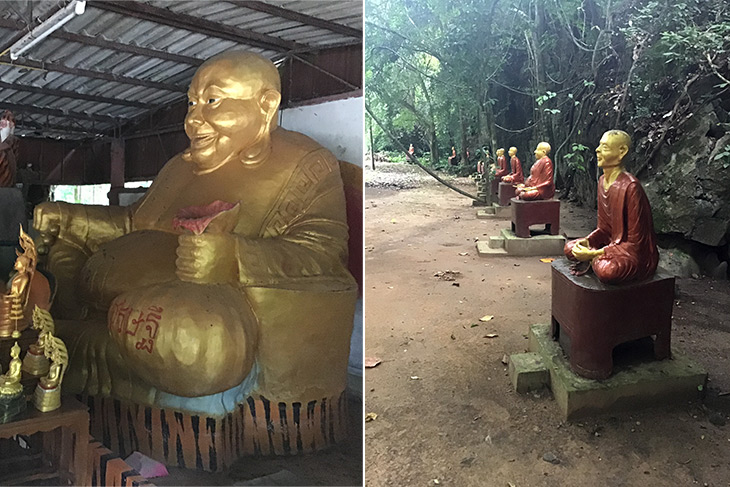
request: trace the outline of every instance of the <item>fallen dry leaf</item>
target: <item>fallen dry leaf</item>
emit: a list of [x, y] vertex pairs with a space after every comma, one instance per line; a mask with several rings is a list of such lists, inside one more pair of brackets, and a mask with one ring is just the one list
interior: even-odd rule
[[485, 315], [479, 319], [479, 321], [486, 322], [491, 320], [495, 317], [492, 315]]
[[378, 417], [377, 413], [371, 412], [369, 413], [367, 413], [365, 417], [365, 422], [369, 422], [374, 420]]
[[466, 256], [470, 254], [467, 252], [461, 252], [457, 255], [464, 256]]
[[381, 359], [377, 357], [365, 357], [364, 364], [365, 368], [371, 368], [375, 367], [381, 363]]
[[448, 281], [455, 281], [459, 277], [461, 277], [461, 271], [444, 270], [446, 271], [439, 271], [434, 273], [434, 277], [438, 278], [439, 280]]
[[490, 333], [492, 334], [488, 334], [483, 337], [487, 338], [495, 338], [499, 336], [499, 335], [495, 333]]
[[410, 376], [410, 380], [419, 380], [422, 379], [418, 376]]
[[539, 260], [544, 263], [550, 263], [554, 261], [556, 259], [554, 258], [543, 258]]

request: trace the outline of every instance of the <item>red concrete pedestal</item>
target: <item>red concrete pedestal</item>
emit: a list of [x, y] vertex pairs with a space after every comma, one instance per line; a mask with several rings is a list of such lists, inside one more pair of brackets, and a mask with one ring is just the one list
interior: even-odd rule
[[501, 183], [500, 178], [496, 178], [491, 181], [491, 193], [493, 196], [495, 200], [497, 200], [499, 195], [499, 187]]
[[671, 319], [674, 295], [674, 277], [661, 270], [648, 280], [620, 285], [609, 285], [601, 283], [593, 273], [582, 276], [575, 276], [570, 273], [570, 262], [563, 258], [552, 263], [552, 319], [551, 334], [554, 340], [559, 340], [569, 359], [571, 369], [577, 374], [590, 379], [606, 379], [611, 375], [613, 367], [613, 350], [617, 345], [647, 337], [654, 337], [654, 356], [658, 360], [670, 357]]
[[531, 225], [542, 224], [546, 224], [546, 230], [552, 235], [558, 235], [560, 227], [560, 201], [555, 199], [526, 201], [516, 198], [512, 198], [510, 202], [512, 207], [512, 229], [516, 236], [523, 238], [530, 238], [530, 232], [529, 228]]
[[498, 186], [498, 197], [499, 205], [504, 206], [509, 206], [511, 200], [515, 195], [515, 189], [511, 183], [500, 182]]

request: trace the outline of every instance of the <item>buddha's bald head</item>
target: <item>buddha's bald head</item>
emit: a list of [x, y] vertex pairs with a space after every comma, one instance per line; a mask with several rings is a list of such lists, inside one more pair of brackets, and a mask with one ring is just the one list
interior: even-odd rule
[[277, 127], [276, 115], [281, 97], [279, 73], [272, 62], [257, 54], [239, 51], [230, 51], [215, 56], [201, 65], [194, 76], [188, 91], [189, 107], [185, 122], [185, 130], [191, 142], [189, 149], [183, 153], [183, 158], [196, 164], [200, 173], [210, 172], [233, 160], [248, 164], [260, 161], [268, 149], [268, 134]]
[[549, 143], [543, 141], [538, 144], [534, 153], [537, 160], [541, 159], [541, 158], [546, 156], [550, 153], [551, 149], [551, 147]]
[[220, 88], [226, 91], [230, 98], [245, 99], [256, 98], [270, 89], [280, 93], [280, 76], [274, 64], [268, 59], [254, 53], [242, 51], [229, 51], [217, 55], [203, 63], [196, 72], [191, 85], [191, 90], [195, 84], [216, 82]]
[[630, 149], [631, 143], [631, 137], [625, 131], [619, 130], [609, 130], [603, 134], [598, 147], [596, 148], [598, 167], [605, 168], [615, 167], [621, 165], [624, 158]]

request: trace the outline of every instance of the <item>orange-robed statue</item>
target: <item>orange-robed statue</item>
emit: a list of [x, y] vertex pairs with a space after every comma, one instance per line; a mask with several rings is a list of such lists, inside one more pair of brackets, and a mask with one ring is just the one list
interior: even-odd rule
[[191, 146], [168, 161], [144, 197], [132, 207], [108, 207], [47, 203], [37, 206], [34, 223], [49, 248], [48, 265], [59, 281], [55, 317], [75, 320], [56, 325], [70, 352], [70, 363], [64, 386], [66, 392], [108, 395], [165, 407], [164, 398], [212, 397], [235, 390], [238, 400], [254, 392], [275, 401], [310, 401], [339, 395], [344, 389], [357, 286], [346, 267], [348, 230], [343, 187], [338, 159], [312, 139], [276, 126], [281, 84], [274, 64], [259, 55], [236, 51], [217, 55], [199, 67], [188, 91], [189, 106], [184, 125]]
[[508, 154], [510, 155], [510, 166], [511, 170], [509, 174], [508, 174], [502, 178], [502, 182], [511, 183], [514, 185], [516, 185], [524, 182], [524, 177], [521, 162], [517, 156], [517, 148], [513, 146], [514, 147], [510, 147]]
[[17, 170], [17, 161], [19, 154], [19, 139], [13, 135], [15, 124], [15, 118], [11, 111], [5, 110], [0, 120], [0, 187], [14, 187]]
[[507, 163], [506, 158], [504, 154], [506, 149], [500, 147], [497, 151], [497, 168], [495, 174], [495, 179], [501, 181], [503, 177], [507, 175], [510, 172]]
[[565, 256], [574, 261], [590, 262], [597, 277], [603, 282], [613, 284], [649, 278], [655, 273], [659, 259], [650, 206], [640, 182], [632, 175], [625, 171], [622, 161], [630, 148], [631, 138], [625, 131], [611, 130], [604, 134], [596, 150], [598, 165], [604, 172], [598, 183], [598, 227], [591, 234], [582, 239], [567, 242], [565, 248]]
[[540, 200], [551, 199], [555, 193], [555, 187], [553, 179], [554, 173], [553, 161], [548, 157], [551, 147], [547, 142], [540, 142], [534, 152], [536, 161], [531, 168], [529, 177], [524, 183], [517, 186], [516, 192], [516, 196], [523, 200]]

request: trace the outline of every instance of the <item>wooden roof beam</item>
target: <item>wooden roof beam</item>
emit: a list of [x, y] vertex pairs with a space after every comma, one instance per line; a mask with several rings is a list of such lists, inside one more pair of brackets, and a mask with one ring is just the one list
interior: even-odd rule
[[79, 93], [68, 91], [49, 88], [43, 88], [0, 81], [0, 89], [5, 89], [14, 90], [22, 92], [76, 99], [108, 104], [116, 106], [125, 106], [142, 109], [149, 109], [151, 105], [144, 103], [101, 96]]
[[[61, 39], [111, 50], [129, 53], [142, 56], [161, 59], [196, 66], [202, 64], [204, 60], [188, 56], [161, 51], [144, 47], [135, 46], [107, 40], [101, 37], [96, 37], [78, 33], [73, 33], [62, 30], [57, 30], [50, 35], [50, 37]], [[0, 17], [0, 27], [22, 31], [29, 29], [24, 23]]]
[[16, 119], [16, 126], [36, 130], [52, 130], [59, 133], [68, 132], [84, 134], [94, 137], [106, 136], [100, 131], [96, 131], [68, 125], [62, 125], [46, 123], [40, 123], [30, 120]]
[[295, 21], [307, 25], [327, 30], [349, 37], [353, 37], [362, 40], [363, 36], [362, 30], [357, 29], [330, 21], [326, 20], [277, 6], [259, 1], [226, 0], [235, 5], [285, 19]]
[[30, 68], [57, 72], [96, 79], [100, 79], [108, 81], [150, 88], [159, 90], [163, 90], [180, 93], [187, 93], [187, 87], [179, 86], [167, 83], [158, 82], [112, 74], [107, 72], [98, 71], [66, 66], [59, 63], [34, 61], [29, 59], [24, 59], [21, 61], [11, 63], [7, 61], [4, 63], [12, 65], [20, 69], [25, 68]]
[[88, 2], [88, 6], [148, 21], [213, 37], [262, 48], [279, 52], [301, 49], [306, 47], [305, 45], [271, 36], [253, 31], [215, 22], [185, 14], [175, 12], [171, 10], [133, 1], [115, 2], [104, 0], [94, 0]]
[[18, 114], [27, 113], [34, 113], [65, 118], [74, 118], [82, 120], [87, 120], [115, 124], [120, 124], [126, 120], [106, 115], [98, 115], [52, 108], [34, 107], [36, 106], [18, 104], [0, 101], [0, 109], [8, 109], [14, 112], [17, 118]]

